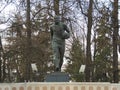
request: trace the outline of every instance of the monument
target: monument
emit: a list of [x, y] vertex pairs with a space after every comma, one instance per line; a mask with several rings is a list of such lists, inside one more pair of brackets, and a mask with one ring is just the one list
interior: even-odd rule
[[55, 69], [54, 67], [54, 72], [49, 74], [49, 75], [46, 76], [45, 81], [48, 82], [68, 82], [69, 80], [69, 75], [63, 72], [61, 72], [61, 68], [63, 63], [63, 59], [65, 50], [65, 39], [68, 39], [70, 36], [70, 32], [67, 26], [68, 25], [66, 25], [62, 22], [61, 21], [59, 16], [55, 16], [54, 19], [54, 23], [50, 28], [51, 36], [51, 40], [53, 52], [53, 61], [54, 65]]

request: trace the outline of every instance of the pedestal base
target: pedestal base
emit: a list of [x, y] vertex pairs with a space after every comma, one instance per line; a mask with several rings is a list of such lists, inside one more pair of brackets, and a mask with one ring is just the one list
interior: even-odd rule
[[67, 73], [61, 72], [53, 72], [49, 74], [45, 77], [45, 82], [69, 82], [69, 75]]

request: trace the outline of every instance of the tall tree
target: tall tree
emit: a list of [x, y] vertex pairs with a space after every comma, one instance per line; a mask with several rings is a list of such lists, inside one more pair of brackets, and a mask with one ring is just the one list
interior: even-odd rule
[[92, 19], [93, 5], [93, 0], [89, 0], [89, 6], [87, 15], [88, 19], [87, 28], [87, 40], [86, 53], [86, 72], [85, 70], [86, 76], [85, 75], [86, 81], [90, 81], [91, 75], [91, 68], [90, 70], [92, 62], [91, 57], [91, 36], [92, 22], [93, 24]]
[[[21, 13], [17, 12], [20, 14], [16, 14], [13, 20], [13, 23], [10, 24], [11, 28], [9, 28], [9, 33], [8, 31], [9, 38], [8, 36], [7, 40], [9, 43], [7, 49], [6, 47], [7, 51], [5, 52], [10, 51], [8, 52], [18, 51], [18, 53], [13, 53], [16, 55], [11, 54], [13, 57], [10, 56], [10, 54], [6, 57], [10, 59], [8, 62], [12, 61], [12, 62], [16, 61], [17, 65], [19, 68], [20, 74], [23, 78], [22, 82], [23, 81], [29, 78], [27, 77], [26, 76], [26, 71], [28, 70], [28, 67], [30, 67], [29, 70], [31, 68], [30, 66], [26, 66], [28, 64], [28, 60], [33, 63], [37, 63], [36, 64], [38, 68], [38, 72], [37, 73], [41, 74], [38, 77], [40, 78], [36, 80], [39, 81], [43, 81], [44, 77], [46, 73], [47, 72], [52, 70], [51, 67], [52, 66], [51, 61], [51, 54], [49, 38], [49, 30], [48, 32], [49, 23], [50, 23], [48, 19], [49, 19], [46, 13], [48, 13], [46, 8], [44, 8], [44, 4], [42, 7], [40, 4], [35, 5], [36, 9], [31, 9], [31, 24], [29, 24], [33, 27], [30, 27], [31, 31], [31, 37], [32, 37], [30, 42], [32, 43], [30, 47], [30, 50], [28, 49], [30, 44], [28, 46], [28, 33], [26, 32], [27, 28], [22, 26], [26, 25], [26, 23], [24, 23], [25, 17], [22, 17], [25, 15], [21, 15]], [[30, 74], [30, 79], [34, 80], [33, 78], [33, 74], [36, 75], [36, 73], [31, 72], [31, 69], [29, 73], [28, 71], [27, 73]], [[10, 66], [11, 69], [14, 66]], [[18, 58], [13, 58], [16, 56]], [[28, 55], [28, 54], [30, 54], [29, 58]], [[16, 65], [15, 62], [14, 65]], [[10, 65], [12, 65], [11, 63]], [[17, 69], [16, 67], [15, 69]], [[18, 18], [19, 17], [21, 18]], [[26, 63], [27, 61], [27, 64]]]
[[80, 41], [78, 40], [80, 39], [75, 37], [72, 43], [72, 46], [71, 46], [69, 58], [67, 67], [66, 68], [68, 69], [64, 70], [70, 74], [70, 77], [73, 82], [74, 81], [78, 82], [83, 81], [85, 81], [84, 74], [83, 74], [79, 72], [80, 66], [85, 64], [84, 58], [85, 59], [84, 55], [85, 57], [84, 50], [82, 50], [82, 46]]
[[95, 45], [94, 60], [94, 76], [93, 74], [94, 78], [93, 76], [94, 81], [100, 81], [98, 82], [103, 81], [101, 82], [106, 81], [111, 81], [112, 73], [111, 74], [112, 69], [111, 71], [112, 61], [112, 47], [111, 49], [112, 43], [111, 41], [112, 37], [112, 32], [110, 24], [111, 26], [111, 20], [110, 16], [111, 14], [110, 10], [108, 13], [108, 8], [105, 7], [101, 5], [102, 7], [101, 6], [101, 11], [100, 11], [102, 15], [97, 18], [98, 22], [97, 23], [96, 34], [96, 38], [94, 39]]
[[119, 30], [118, 21], [118, 0], [114, 0], [113, 5], [113, 11], [112, 18], [113, 32], [113, 79], [114, 83], [118, 83], [119, 82], [118, 71], [118, 56], [117, 52], [118, 38], [118, 28]]
[[31, 57], [30, 59], [31, 55], [31, 26], [30, 13], [30, 0], [27, 0], [27, 5], [26, 18], [28, 19], [26, 19], [27, 33], [27, 54], [26, 58], [27, 56], [26, 61], [26, 77], [25, 77], [27, 81], [30, 81], [31, 75]]
[[88, 23], [86, 23], [87, 25], [87, 29], [86, 44], [86, 54], [85, 65], [86, 63], [85, 77], [86, 81], [88, 81], [89, 82], [91, 78], [92, 74], [91, 76], [92, 73], [91, 68], [92, 70], [92, 65], [91, 50], [91, 33], [93, 21], [92, 19], [93, 17], [93, 13], [92, 15], [93, 11], [93, 0], [86, 1], [84, 0], [75, 0], [77, 1], [79, 6], [81, 10], [81, 14], [82, 12], [84, 19], [85, 17], [85, 21]]

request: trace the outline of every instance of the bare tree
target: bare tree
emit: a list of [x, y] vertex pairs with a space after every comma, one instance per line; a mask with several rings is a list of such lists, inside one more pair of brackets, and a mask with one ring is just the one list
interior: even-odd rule
[[113, 5], [113, 9], [112, 18], [113, 32], [113, 79], [114, 83], [118, 83], [119, 79], [118, 74], [118, 59], [117, 48], [118, 42], [117, 44], [118, 40], [118, 28], [119, 30], [118, 22], [118, 0], [114, 0]]
[[92, 22], [92, 18], [93, 4], [93, 0], [89, 0], [89, 5], [88, 14], [87, 15], [88, 19], [87, 30], [88, 28], [87, 33], [87, 40], [86, 53], [86, 72], [85, 70], [86, 74], [85, 78], [86, 76], [86, 81], [90, 81], [91, 74], [90, 76], [91, 72], [91, 68], [90, 70], [92, 62], [91, 57], [91, 36]]
[[28, 19], [26, 19], [27, 33], [27, 51], [26, 49], [27, 53], [27, 54], [26, 58], [27, 56], [26, 61], [26, 72], [25, 79], [28, 81], [30, 81], [31, 76], [30, 78], [31, 72], [31, 60], [30, 56], [31, 52], [30, 49], [31, 51], [31, 26], [30, 13], [30, 0], [27, 0], [27, 8], [26, 15], [27, 13], [26, 18]]

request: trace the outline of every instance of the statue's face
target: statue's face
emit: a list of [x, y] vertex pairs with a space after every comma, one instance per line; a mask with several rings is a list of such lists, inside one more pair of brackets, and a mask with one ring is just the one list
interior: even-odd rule
[[60, 21], [60, 17], [58, 16], [57, 15], [54, 19], [54, 20], [57, 25]]

